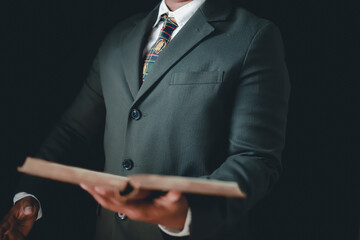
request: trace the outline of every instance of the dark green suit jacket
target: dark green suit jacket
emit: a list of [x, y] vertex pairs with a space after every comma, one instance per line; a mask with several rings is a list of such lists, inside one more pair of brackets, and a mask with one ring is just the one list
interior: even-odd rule
[[[191, 239], [246, 239], [242, 229], [244, 216], [249, 208], [268, 193], [278, 179], [281, 168], [280, 160], [284, 142], [289, 90], [288, 72], [285, 65], [282, 41], [277, 27], [269, 21], [259, 18], [243, 9], [233, 7], [225, 1], [207, 0], [160, 55], [144, 83], [140, 88], [141, 71], [143, 59], [142, 53], [153, 24], [157, 16], [158, 7], [148, 14], [135, 16], [118, 24], [105, 39], [99, 51], [90, 74], [76, 100], [49, 137], [39, 152], [39, 156], [56, 161], [62, 161], [60, 156], [76, 141], [89, 142], [104, 127], [105, 171], [124, 176], [137, 173], [150, 173], [199, 177], [235, 181], [249, 195], [246, 200], [201, 196], [187, 196], [192, 212]], [[102, 240], [113, 239], [162, 239], [167, 237], [154, 225], [131, 221], [117, 220], [111, 212], [103, 210], [98, 218], [97, 238]]]

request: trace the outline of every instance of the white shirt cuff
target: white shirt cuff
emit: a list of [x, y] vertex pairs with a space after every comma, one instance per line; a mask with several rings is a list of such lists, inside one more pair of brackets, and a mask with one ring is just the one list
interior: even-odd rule
[[192, 220], [192, 216], [190, 208], [188, 208], [187, 216], [185, 222], [184, 227], [182, 230], [171, 228], [166, 227], [161, 225], [158, 225], [161, 230], [167, 234], [171, 236], [179, 237], [188, 236], [190, 235], [190, 225]]
[[39, 209], [38, 211], [37, 218], [36, 220], [40, 219], [42, 216], [42, 210], [40, 202], [34, 195], [26, 193], [27, 192], [20, 192], [16, 194], [15, 195], [13, 199], [13, 202], [14, 204], [18, 201], [26, 197], [30, 196], [34, 198], [38, 201], [39, 205]]

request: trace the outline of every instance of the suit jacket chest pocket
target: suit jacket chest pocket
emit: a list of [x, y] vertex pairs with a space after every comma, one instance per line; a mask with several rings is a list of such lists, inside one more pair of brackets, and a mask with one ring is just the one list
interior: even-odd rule
[[223, 72], [221, 71], [209, 71], [205, 72], [177, 72], [173, 73], [171, 78], [170, 85], [189, 85], [208, 84], [218, 84], [222, 83], [223, 79]]
[[172, 74], [170, 81], [169, 89], [167, 92], [167, 100], [168, 112], [172, 112], [173, 115], [182, 116], [193, 116], [201, 114], [207, 114], [209, 110], [213, 108], [219, 98], [224, 75], [222, 71], [212, 71], [210, 72], [177, 72]]

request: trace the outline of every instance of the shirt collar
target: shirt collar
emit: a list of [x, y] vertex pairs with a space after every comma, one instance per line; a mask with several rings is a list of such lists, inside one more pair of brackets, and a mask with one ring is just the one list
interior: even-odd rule
[[162, 1], [159, 8], [157, 20], [156, 20], [154, 26], [153, 24], [153, 28], [157, 26], [159, 23], [162, 15], [166, 14], [170, 17], [173, 17], [180, 28], [185, 25], [185, 24], [197, 10], [205, 1], [206, 0], [194, 0], [190, 2], [178, 9], [174, 11], [170, 11], [165, 2], [165, 0], [162, 0]]

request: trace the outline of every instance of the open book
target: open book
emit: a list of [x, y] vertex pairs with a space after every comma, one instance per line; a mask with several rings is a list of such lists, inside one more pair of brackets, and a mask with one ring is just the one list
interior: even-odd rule
[[246, 198], [246, 194], [242, 192], [236, 182], [231, 182], [198, 178], [175, 176], [170, 176], [150, 174], [137, 174], [126, 177], [70, 166], [60, 164], [39, 159], [28, 157], [22, 167], [18, 167], [18, 171], [24, 173], [36, 176], [78, 185], [81, 183], [88, 185], [101, 187], [116, 191], [124, 196], [130, 193], [133, 194], [142, 190], [167, 192], [169, 190], [176, 190], [185, 193], [210, 195], [241, 198]]

